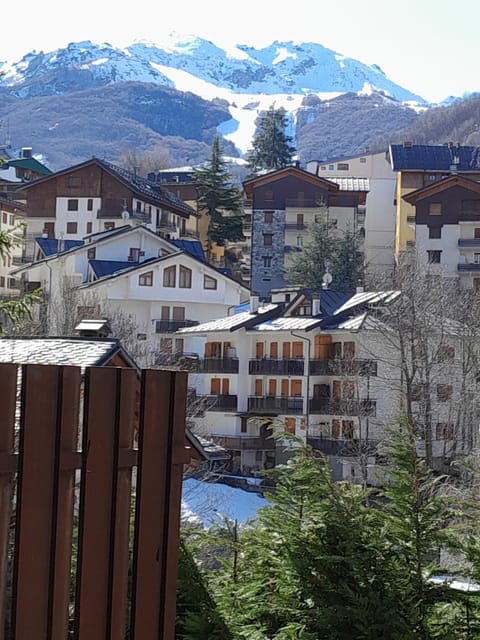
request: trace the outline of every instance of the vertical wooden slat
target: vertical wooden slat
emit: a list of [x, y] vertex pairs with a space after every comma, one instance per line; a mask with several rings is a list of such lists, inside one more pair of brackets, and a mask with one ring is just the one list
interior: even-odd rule
[[186, 373], [148, 370], [142, 373], [141, 413], [138, 469], [132, 605], [132, 637], [136, 640], [173, 640], [174, 634], [176, 583], [176, 567], [178, 559], [178, 544], [181, 491], [181, 481], [184, 458], [185, 431]]
[[13, 475], [6, 464], [7, 458], [13, 454], [14, 448], [14, 437], [17, 373], [17, 365], [9, 364], [0, 364], [0, 386], [2, 393], [0, 420], [0, 456], [5, 458], [4, 466], [0, 463], [0, 640], [4, 640], [6, 587], [7, 579], [7, 555], [12, 501]]
[[[128, 573], [128, 541], [130, 482], [118, 477], [120, 441], [131, 437], [127, 432], [134, 423], [134, 407], [136, 372], [132, 370], [109, 368], [91, 368], [86, 371], [85, 386], [85, 410], [83, 426], [83, 442], [84, 460], [81, 483], [75, 637], [82, 640], [104, 640], [108, 638], [123, 638], [116, 630], [125, 624], [125, 585], [114, 587]], [[116, 532], [115, 524], [122, 523]], [[111, 615], [115, 612], [116, 619]]]
[[75, 414], [75, 398], [79, 385], [79, 372], [76, 368], [35, 365], [23, 366], [21, 401], [18, 489], [17, 497], [14, 576], [13, 587], [14, 593], [12, 623], [16, 640], [52, 638], [54, 627], [57, 633], [66, 628], [67, 602], [64, 590], [69, 578], [69, 561], [67, 554], [72, 531], [65, 530], [70, 506], [59, 499], [60, 481], [60, 462], [62, 448], [72, 441], [78, 418]]

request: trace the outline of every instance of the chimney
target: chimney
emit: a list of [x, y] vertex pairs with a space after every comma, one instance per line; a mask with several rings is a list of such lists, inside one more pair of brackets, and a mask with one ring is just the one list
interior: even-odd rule
[[318, 293], [314, 293], [311, 298], [312, 304], [312, 316], [316, 316], [320, 314], [320, 294]]
[[31, 158], [32, 156], [32, 147], [23, 147], [21, 150], [21, 158]]
[[256, 313], [258, 312], [259, 304], [259, 297], [258, 292], [254, 291], [251, 291], [250, 298], [250, 313]]
[[356, 288], [356, 292], [357, 294], [365, 292], [364, 291], [364, 287], [362, 286], [357, 286]]
[[103, 338], [108, 336], [111, 332], [107, 319], [83, 319], [75, 328], [75, 330], [80, 337], [91, 338]]

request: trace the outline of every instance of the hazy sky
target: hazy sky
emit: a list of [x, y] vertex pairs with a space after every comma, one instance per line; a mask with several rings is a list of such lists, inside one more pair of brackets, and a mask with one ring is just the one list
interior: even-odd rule
[[16, 61], [32, 49], [50, 51], [75, 41], [89, 40], [123, 46], [139, 39], [160, 42], [163, 34], [175, 31], [181, 34], [195, 34], [221, 45], [237, 43], [258, 46], [267, 45], [275, 40], [315, 42], [368, 64], [377, 63], [391, 80], [431, 101], [439, 101], [448, 96], [480, 90], [480, 40], [479, 36], [480, 0], [464, 0], [460, 2], [445, 0], [169, 0], [83, 0], [75, 4], [64, 0], [24, 0], [20, 3], [6, 2], [1, 11], [0, 61]]

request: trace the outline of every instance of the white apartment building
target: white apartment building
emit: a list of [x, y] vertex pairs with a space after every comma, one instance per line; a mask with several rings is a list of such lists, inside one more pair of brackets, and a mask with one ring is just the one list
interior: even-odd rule
[[17, 296], [19, 293], [19, 284], [11, 271], [21, 264], [22, 248], [21, 240], [23, 233], [21, 226], [24, 219], [24, 205], [6, 198], [0, 198], [0, 231], [5, 232], [10, 235], [14, 235], [19, 242], [13, 246], [9, 254], [0, 257], [0, 296], [7, 297]]
[[388, 155], [385, 151], [374, 153], [366, 152], [360, 155], [325, 161], [311, 161], [307, 163], [307, 170], [318, 176], [329, 180], [341, 185], [350, 181], [363, 179], [368, 181], [368, 187], [365, 207], [358, 213], [363, 213], [363, 222], [365, 237], [364, 245], [366, 273], [373, 276], [391, 271], [394, 265], [395, 223], [396, 210], [395, 201], [396, 175], [391, 166]]
[[[353, 296], [323, 289], [319, 295], [303, 289], [285, 290], [272, 291], [272, 302], [259, 305], [257, 296], [233, 315], [177, 331], [185, 340], [186, 350], [193, 351], [188, 342], [203, 337], [203, 350], [199, 351], [196, 369], [189, 379], [196, 390], [198, 403], [204, 407], [196, 421], [196, 429], [230, 451], [232, 458], [231, 472], [257, 473], [285, 459], [285, 441], [271, 438], [272, 432], [291, 434], [329, 457], [336, 479], [351, 479], [376, 484], [378, 464], [383, 455], [387, 426], [398, 424], [402, 403], [403, 391], [398, 352], [392, 349], [392, 342], [377, 315], [385, 305], [394, 304], [399, 292], [359, 292]], [[451, 383], [455, 381], [456, 348], [448, 346], [448, 362], [438, 366], [446, 367], [432, 385], [433, 458], [439, 460], [451, 450], [454, 427], [452, 423], [452, 401], [457, 399]], [[413, 405], [420, 411], [420, 395]]]

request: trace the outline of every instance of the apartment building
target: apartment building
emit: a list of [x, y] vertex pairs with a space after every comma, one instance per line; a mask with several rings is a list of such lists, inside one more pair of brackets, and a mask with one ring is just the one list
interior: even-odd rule
[[25, 184], [18, 191], [25, 193], [27, 201], [26, 220], [27, 228], [24, 251], [25, 258], [32, 260], [34, 256], [35, 238], [42, 236], [64, 240], [81, 240], [87, 235], [113, 229], [127, 223], [139, 225], [143, 224], [160, 236], [167, 238], [178, 238], [187, 237], [187, 221], [190, 215], [196, 216], [196, 212], [182, 200], [159, 185], [154, 188], [150, 182], [105, 160], [93, 158], [87, 161]]
[[478, 147], [461, 145], [450, 142], [443, 145], [417, 145], [410, 142], [391, 145], [388, 152], [392, 170], [396, 173], [396, 181], [395, 202], [396, 206], [395, 251], [396, 255], [415, 245], [416, 239], [416, 231], [415, 208], [413, 203], [405, 197], [410, 193], [446, 179], [453, 175], [460, 175], [476, 181], [480, 180], [480, 156]]
[[[336, 479], [348, 479], [375, 484], [385, 451], [389, 427], [398, 423], [405, 396], [405, 391], [399, 351], [393, 348], [392, 331], [382, 323], [382, 311], [399, 300], [399, 291], [359, 292], [352, 295], [324, 289], [318, 292], [296, 288], [272, 291], [271, 302], [260, 303], [256, 296], [229, 316], [179, 330], [178, 334], [185, 338], [186, 349], [191, 353], [190, 340], [203, 336], [204, 343], [190, 377], [190, 385], [194, 387], [197, 406], [196, 430], [231, 452], [231, 472], [255, 474], [286, 460], [291, 444], [280, 437], [284, 433], [290, 434], [328, 456]], [[428, 392], [432, 430], [432, 462], [438, 465], [454, 451], [454, 421], [455, 408], [460, 402], [460, 348], [455, 345], [455, 338], [439, 332], [431, 374], [431, 387]], [[413, 410], [419, 421], [426, 396], [422, 396], [423, 383], [415, 377], [416, 392], [411, 395]], [[478, 410], [468, 428], [474, 433]], [[419, 453], [425, 453], [426, 440], [420, 440]], [[462, 449], [458, 441], [456, 451]]]
[[314, 174], [334, 182], [341, 186], [350, 182], [354, 185], [364, 181], [364, 187], [367, 192], [366, 201], [364, 208], [358, 207], [358, 214], [359, 224], [364, 226], [365, 278], [367, 282], [371, 280], [375, 281], [380, 276], [392, 271], [394, 264], [395, 222], [395, 197], [396, 175], [391, 166], [387, 152], [383, 151], [373, 153], [366, 149], [364, 153], [353, 156], [343, 157], [325, 161], [308, 161], [306, 168]]
[[367, 191], [365, 185], [337, 184], [294, 166], [290, 166], [244, 181], [244, 189], [247, 205], [245, 210], [251, 212], [251, 289], [257, 291], [262, 299], [268, 298], [272, 289], [282, 288], [287, 284], [285, 275], [293, 255], [302, 248], [309, 235], [309, 225], [315, 222], [315, 218], [327, 207], [330, 220], [339, 231], [349, 229], [363, 238], [364, 209]]

